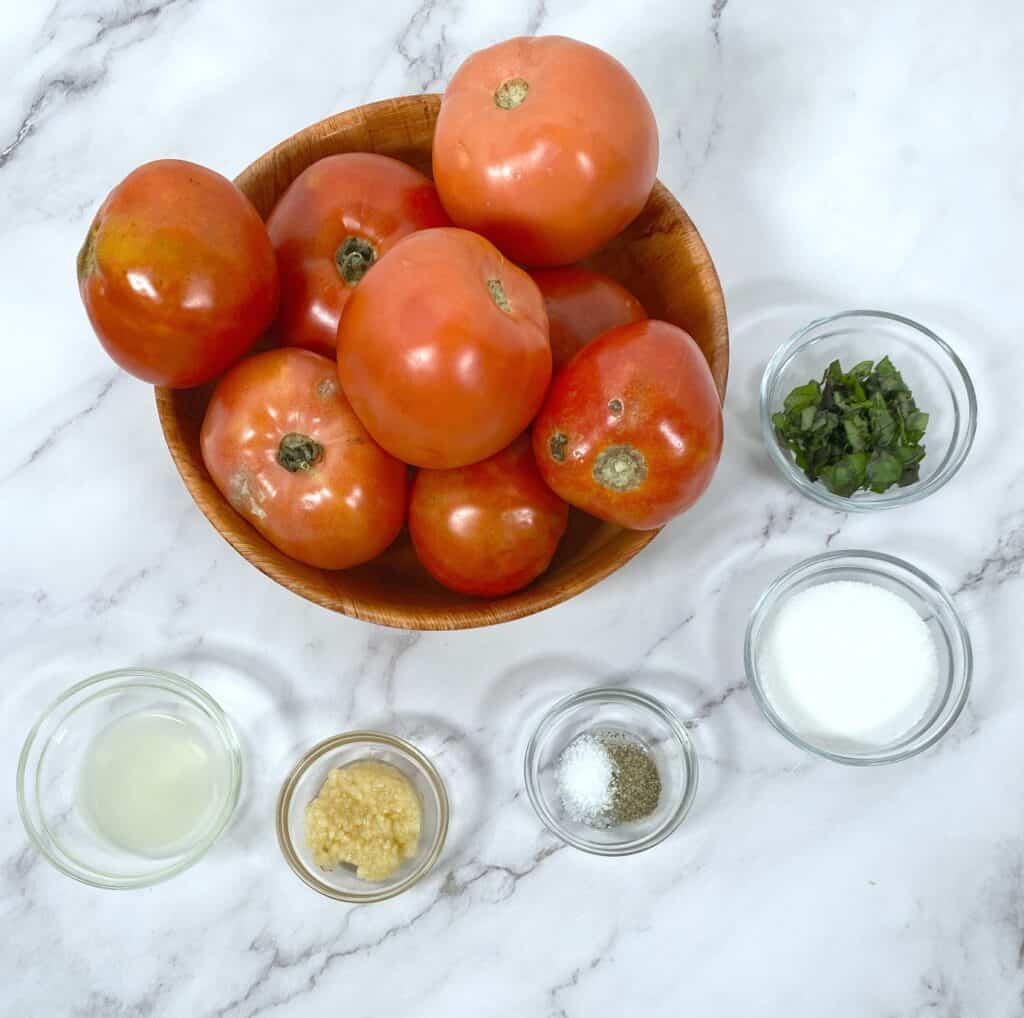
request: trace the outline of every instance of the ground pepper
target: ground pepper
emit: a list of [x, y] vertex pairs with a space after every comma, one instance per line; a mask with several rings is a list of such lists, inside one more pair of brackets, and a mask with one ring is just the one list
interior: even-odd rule
[[660, 798], [661, 782], [656, 765], [644, 746], [628, 737], [617, 734], [606, 737], [604, 742], [613, 767], [613, 779], [610, 817], [614, 824], [628, 823], [643, 819], [655, 811]]

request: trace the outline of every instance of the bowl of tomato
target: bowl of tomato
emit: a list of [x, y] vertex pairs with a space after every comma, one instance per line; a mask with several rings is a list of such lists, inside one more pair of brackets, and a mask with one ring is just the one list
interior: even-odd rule
[[[313, 362], [282, 368], [270, 357], [250, 369], [247, 381], [218, 390], [216, 381], [190, 388], [157, 387], [156, 403], [164, 435], [175, 465], [196, 503], [218, 531], [251, 564], [293, 592], [324, 607], [361, 620], [408, 629], [460, 629], [500, 623], [543, 610], [584, 591], [626, 563], [657, 536], [656, 517], [644, 516], [648, 529], [629, 529], [573, 508], [563, 515], [536, 478], [525, 440], [496, 455], [504, 479], [523, 475], [518, 490], [528, 489], [544, 522], [543, 540], [555, 549], [547, 567], [527, 585], [506, 594], [493, 584], [474, 584], [472, 564], [488, 557], [473, 541], [486, 541], [501, 513], [489, 517], [490, 506], [501, 502], [490, 468], [472, 466], [472, 448], [457, 462], [433, 463], [427, 435], [412, 435], [409, 447], [421, 460], [422, 481], [405, 483], [393, 466], [377, 457], [358, 466], [372, 472], [374, 490], [388, 496], [367, 539], [388, 547], [371, 560], [343, 569], [344, 557], [318, 566], [316, 553], [305, 554], [312, 536], [283, 517], [273, 543], [234, 506], [207, 468], [230, 440], [215, 430], [222, 417], [213, 399], [230, 407], [265, 386], [268, 400], [257, 419], [236, 406], [232, 412], [238, 420], [269, 420], [275, 398], [312, 421], [309, 397], [338, 398], [326, 376], [317, 382]], [[642, 313], [689, 333], [708, 367], [719, 400], [724, 397], [729, 355], [724, 297], [712, 260], [695, 226], [669, 191], [656, 180], [644, 206], [628, 225], [571, 271], [536, 272], [554, 331], [560, 308], [574, 321], [573, 308], [601, 280], [590, 304], [598, 329], [603, 314], [636, 323], [629, 327], [643, 332]], [[288, 293], [282, 252], [288, 229], [276, 229], [273, 214], [295, 179], [315, 164], [347, 152], [390, 156], [430, 178], [437, 163], [432, 157], [441, 96], [420, 95], [380, 101], [332, 116], [293, 135], [254, 161], [234, 182], [269, 226], [282, 274], [282, 310]], [[255, 349], [265, 351], [294, 342], [280, 331], [286, 326], [313, 338], [297, 343], [326, 356], [342, 309], [312, 302], [313, 317], [288, 306]], [[480, 484], [475, 512], [482, 526], [453, 536], [430, 532], [431, 513], [458, 513], [458, 498]], [[521, 400], [536, 399], [530, 376], [530, 321], [524, 321], [514, 340], [527, 352], [489, 385], [522, 386]], [[352, 450], [360, 445], [355, 419], [308, 446], [294, 440], [287, 452], [300, 467], [331, 441]], [[387, 385], [351, 401], [369, 428], [389, 426], [387, 399], [395, 394]], [[458, 259], [475, 255], [466, 237], [444, 236], [445, 272], [437, 272], [432, 287], [457, 286]], [[501, 421], [497, 412], [488, 415], [488, 440], [495, 449], [523, 427], [522, 420]], [[338, 270], [362, 275], [364, 251], [356, 243], [338, 251]], [[364, 358], [339, 367], [350, 399], [363, 369], [379, 352], [370, 349]], [[574, 350], [574, 337], [563, 328], [555, 352], [556, 365]], [[402, 528], [393, 506], [408, 497], [417, 516]], [[469, 579], [435, 577], [452, 562], [465, 565]], [[441, 226], [435, 207], [416, 207], [425, 227]], [[575, 235], [570, 221], [553, 260], [571, 248]], [[519, 269], [509, 261], [504, 270], [510, 294], [516, 291]], [[407, 256], [428, 263], [434, 248], [421, 244]], [[365, 485], [347, 490], [338, 498], [349, 503], [367, 494]], [[345, 308], [347, 326], [359, 327], [362, 310]], [[445, 484], [437, 467], [454, 468], [459, 484]], [[535, 571], [528, 548], [514, 567]], [[444, 412], [444, 388], [431, 392], [439, 415]], [[435, 300], [428, 286], [421, 297], [426, 316]], [[409, 323], [381, 323], [401, 338]], [[482, 393], [482, 405], [498, 404], [500, 394]], [[415, 364], [419, 351], [410, 348], [404, 362]], [[304, 401], [294, 394], [297, 385], [306, 385]], [[530, 242], [520, 229], [514, 246]], [[383, 270], [372, 277], [379, 286], [386, 282]], [[299, 222], [307, 210], [300, 208], [291, 219]], [[550, 546], [537, 560], [548, 562]]]

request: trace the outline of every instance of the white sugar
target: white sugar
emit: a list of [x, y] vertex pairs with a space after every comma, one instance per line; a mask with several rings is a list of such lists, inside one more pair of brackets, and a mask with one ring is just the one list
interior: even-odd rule
[[834, 740], [872, 748], [888, 745], [908, 733], [922, 718], [936, 694], [939, 674], [937, 647], [927, 625], [906, 599], [878, 585], [855, 581], [835, 581], [814, 586], [792, 597], [769, 624], [759, 664], [767, 697], [778, 714], [796, 732], [815, 742]]
[[586, 733], [577, 737], [561, 754], [557, 763], [556, 776], [562, 805], [568, 817], [577, 822], [593, 824], [609, 811], [613, 790], [613, 764], [605, 746], [596, 738]]

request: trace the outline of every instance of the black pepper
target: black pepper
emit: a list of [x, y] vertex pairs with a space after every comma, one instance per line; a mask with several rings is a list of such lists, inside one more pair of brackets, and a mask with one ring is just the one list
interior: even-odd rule
[[642, 820], [654, 812], [660, 799], [661, 781], [656, 765], [645, 747], [638, 741], [619, 733], [610, 733], [603, 736], [602, 741], [611, 760], [613, 769], [612, 794], [610, 811], [612, 824], [616, 825]]

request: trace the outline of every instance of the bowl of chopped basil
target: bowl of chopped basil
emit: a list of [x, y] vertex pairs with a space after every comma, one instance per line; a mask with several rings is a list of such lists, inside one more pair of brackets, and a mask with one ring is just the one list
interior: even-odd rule
[[974, 388], [964, 364], [947, 342], [925, 326], [905, 317], [881, 311], [853, 310], [818, 319], [800, 330], [776, 351], [765, 369], [760, 392], [762, 429], [770, 456], [800, 491], [822, 503], [847, 512], [891, 508], [917, 501], [939, 489], [959, 470], [971, 448], [976, 430], [977, 404]]

